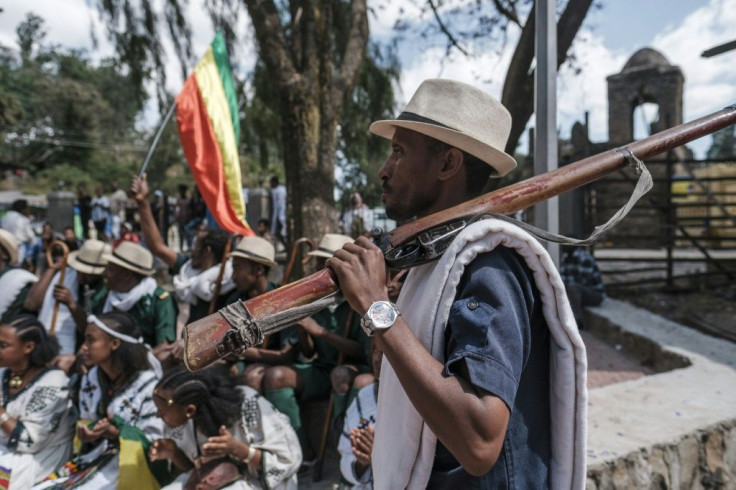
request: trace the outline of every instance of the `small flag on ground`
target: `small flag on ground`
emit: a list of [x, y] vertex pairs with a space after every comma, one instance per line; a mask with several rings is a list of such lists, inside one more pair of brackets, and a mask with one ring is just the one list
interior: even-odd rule
[[176, 99], [178, 128], [182, 145], [192, 173], [205, 203], [219, 225], [228, 232], [251, 236], [255, 234], [244, 219], [245, 211], [242, 194], [240, 166], [237, 145], [240, 130], [237, 103], [232, 75], [223, 36], [218, 32], [203, 58], [198, 63]]

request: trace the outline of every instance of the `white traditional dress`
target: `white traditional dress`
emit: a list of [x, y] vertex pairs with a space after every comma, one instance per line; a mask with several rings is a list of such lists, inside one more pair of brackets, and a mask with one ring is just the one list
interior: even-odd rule
[[[0, 428], [0, 488], [21, 489], [28, 489], [35, 483], [42, 480], [69, 457], [72, 445], [74, 412], [69, 396], [68, 379], [64, 372], [58, 369], [45, 369], [20, 391], [13, 396], [9, 394], [10, 371], [4, 367], [0, 372], [0, 402], [10, 416], [18, 421], [13, 434], [8, 434]], [[5, 479], [9, 479], [9, 487], [5, 487], [1, 482]]]
[[138, 371], [120, 387], [114, 390], [102, 385], [99, 379], [99, 369], [95, 365], [82, 379], [79, 392], [78, 408], [80, 421], [87, 423], [95, 422], [105, 417], [113, 417], [113, 422], [120, 432], [118, 439], [114, 441], [104, 439], [85, 451], [81, 457], [64, 466], [84, 470], [85, 466], [96, 461], [104, 461], [96, 465], [80, 478], [84, 471], [69, 476], [63, 469], [57, 472], [58, 478], [51, 482], [46, 482], [36, 488], [51, 488], [68, 478], [80, 480], [72, 488], [98, 489], [133, 488], [137, 490], [158, 489], [158, 484], [149, 470], [145, 452], [151, 441], [161, 438], [163, 430], [163, 423], [156, 415], [156, 408], [153, 402], [152, 394], [159, 377], [151, 370]]
[[[59, 343], [60, 349], [59, 354], [76, 354], [76, 323], [67, 305], [60, 302], [55, 325], [55, 335]], [[53, 296], [54, 286], [59, 283], [60, 273], [56, 272], [52, 278], [46, 290], [41, 308], [38, 314], [38, 319], [45, 327], [48, 332], [50, 332], [54, 307], [56, 302]], [[70, 292], [75, 301], [79, 301], [78, 294], [79, 285], [77, 271], [70, 267], [65, 271], [64, 285]]]
[[360, 478], [355, 474], [354, 465], [357, 459], [352, 449], [352, 444], [350, 440], [350, 433], [355, 427], [365, 429], [370, 426], [375, 427], [376, 423], [378, 383], [373, 383], [361, 389], [348, 408], [345, 417], [343, 429], [338, 444], [338, 450], [340, 454], [340, 470], [343, 478], [349, 482], [354, 490], [372, 490], [372, 470], [369, 466]]
[[[243, 408], [240, 419], [228, 429], [234, 437], [262, 451], [261, 467], [256, 471], [249, 467], [248, 472], [243, 478], [226, 487], [226, 489], [260, 489], [291, 490], [297, 488], [297, 473], [302, 461], [302, 454], [298, 439], [286, 416], [274, 408], [271, 403], [250, 387], [237, 386], [244, 394]], [[193, 421], [189, 420], [185, 425], [172, 429], [167, 427], [164, 437], [173, 439], [186, 456], [192, 461], [199, 457], [201, 445], [206, 442], [207, 437], [199, 431], [195, 431]], [[177, 490], [183, 488], [189, 477], [191, 471], [181, 475], [171, 484], [162, 490]]]

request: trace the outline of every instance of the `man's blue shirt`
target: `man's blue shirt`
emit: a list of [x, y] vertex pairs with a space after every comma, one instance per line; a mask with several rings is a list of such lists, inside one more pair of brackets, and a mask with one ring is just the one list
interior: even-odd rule
[[458, 286], [455, 301], [451, 308], [445, 333], [445, 376], [456, 376], [463, 372], [459, 367], [465, 365], [469, 383], [500, 398], [511, 411], [505, 439], [498, 460], [488, 473], [480, 477], [475, 477], [466, 472], [442, 443], [438, 440], [433, 469], [428, 486], [432, 489], [536, 489], [549, 487], [550, 441], [549, 360], [550, 341], [548, 328], [543, 318], [541, 301], [531, 273], [522, 258], [511, 249], [500, 246], [492, 251], [479, 255], [465, 270]]

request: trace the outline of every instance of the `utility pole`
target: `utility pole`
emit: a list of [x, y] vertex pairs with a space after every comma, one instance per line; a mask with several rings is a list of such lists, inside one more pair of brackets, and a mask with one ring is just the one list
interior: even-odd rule
[[[558, 148], [556, 120], [557, 33], [556, 24], [556, 0], [538, 0], [536, 5], [535, 46], [536, 59], [535, 80], [535, 115], [534, 174], [538, 175], [558, 169]], [[557, 197], [553, 197], [535, 206], [535, 226], [555, 234], [559, 233], [559, 202]], [[544, 244], [555, 265], [559, 265], [559, 244], [548, 242]]]

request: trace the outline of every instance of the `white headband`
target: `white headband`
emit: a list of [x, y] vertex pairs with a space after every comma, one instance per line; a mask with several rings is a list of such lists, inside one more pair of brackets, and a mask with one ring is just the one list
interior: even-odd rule
[[90, 315], [86, 318], [88, 323], [92, 323], [110, 335], [125, 342], [144, 345], [147, 350], [147, 356], [152, 369], [158, 378], [162, 377], [163, 371], [162, 366], [160, 362], [153, 353], [151, 347], [144, 343], [143, 337], [136, 338], [114, 331], [106, 325], [94, 315]]
[[141, 337], [135, 338], [115, 331], [106, 325], [94, 315], [90, 315], [86, 318], [88, 323], [94, 323], [98, 327], [110, 335], [119, 339], [125, 342], [136, 344], [143, 344], [145, 340]]

